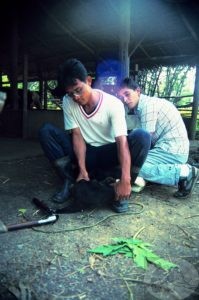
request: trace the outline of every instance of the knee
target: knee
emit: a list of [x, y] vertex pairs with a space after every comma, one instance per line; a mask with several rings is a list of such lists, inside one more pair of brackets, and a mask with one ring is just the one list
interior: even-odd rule
[[132, 131], [132, 135], [136, 138], [142, 140], [146, 139], [146, 140], [150, 139], [150, 133], [147, 131], [143, 129], [139, 128], [136, 129]]
[[38, 135], [40, 140], [50, 135], [51, 135], [51, 133], [54, 129], [54, 125], [53, 125], [50, 123], [44, 123], [40, 128], [38, 132]]
[[151, 136], [149, 132], [143, 129], [139, 128], [134, 130], [128, 136], [129, 141], [132, 145], [134, 144], [138, 144], [143, 147], [146, 148], [150, 149], [151, 143]]

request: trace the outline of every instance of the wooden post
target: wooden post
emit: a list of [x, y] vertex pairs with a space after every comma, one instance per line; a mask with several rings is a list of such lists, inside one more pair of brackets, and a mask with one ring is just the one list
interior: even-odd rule
[[44, 106], [44, 86], [42, 74], [41, 72], [39, 75], [39, 95], [42, 106], [43, 109]]
[[197, 64], [196, 67], [196, 74], [195, 81], [194, 94], [193, 98], [192, 113], [190, 125], [189, 130], [189, 138], [192, 140], [194, 140], [196, 135], [197, 117], [198, 113], [199, 99], [199, 64]]
[[39, 95], [41, 104], [42, 106], [42, 110], [44, 107], [44, 80], [43, 69], [42, 65], [38, 65], [39, 75]]
[[0, 88], [1, 88], [3, 84], [2, 83], [2, 71], [0, 71]]
[[23, 59], [23, 110], [22, 127], [22, 135], [24, 139], [26, 139], [28, 134], [28, 112], [27, 108], [28, 98], [28, 56], [25, 52]]
[[130, 18], [131, 12], [130, 14], [131, 8], [131, 2], [130, 0], [126, 0], [122, 2], [121, 13], [121, 22], [120, 47], [120, 51], [121, 71], [121, 78], [119, 79], [122, 79], [129, 76], [129, 65], [130, 61], [129, 56], [129, 51], [130, 31]]
[[44, 84], [44, 109], [47, 110], [47, 80], [45, 75]]
[[17, 110], [18, 108], [18, 93], [17, 89], [18, 77], [18, 25], [17, 12], [13, 10], [11, 19], [12, 25], [11, 30], [11, 68], [10, 73], [11, 89], [12, 105], [14, 110]]
[[135, 74], [134, 79], [137, 83], [138, 81], [138, 74], [139, 68], [138, 64], [135, 64]]

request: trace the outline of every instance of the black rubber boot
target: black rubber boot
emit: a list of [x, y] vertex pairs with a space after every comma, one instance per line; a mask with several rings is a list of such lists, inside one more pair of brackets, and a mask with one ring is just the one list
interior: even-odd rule
[[62, 189], [54, 194], [51, 199], [53, 202], [60, 203], [67, 201], [70, 196], [70, 194], [71, 188], [74, 182], [74, 179], [72, 169], [72, 165], [69, 157], [67, 156], [66, 156], [59, 159], [55, 160], [53, 164], [57, 172], [62, 179], [64, 179], [64, 183]]
[[61, 191], [56, 192], [52, 197], [51, 199], [53, 202], [60, 203], [60, 204], [66, 202], [69, 198], [70, 197], [72, 184], [71, 183], [67, 178], [65, 181], [65, 182], [62, 187]]

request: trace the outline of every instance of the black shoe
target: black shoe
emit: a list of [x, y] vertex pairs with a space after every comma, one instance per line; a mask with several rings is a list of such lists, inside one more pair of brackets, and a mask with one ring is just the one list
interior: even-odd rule
[[129, 204], [128, 199], [125, 199], [121, 200], [114, 200], [112, 203], [112, 209], [117, 213], [122, 213], [127, 212], [129, 208]]
[[59, 204], [63, 203], [68, 200], [71, 194], [71, 182], [67, 180], [66, 180], [61, 190], [62, 191], [57, 192], [52, 196], [51, 200], [56, 203], [60, 203]]
[[193, 190], [198, 178], [199, 178], [199, 169], [195, 168], [197, 167], [192, 166], [190, 169], [190, 172], [187, 178], [183, 178], [179, 180], [178, 187], [178, 191], [174, 193], [174, 195], [173, 196], [177, 198], [186, 198], [190, 196], [191, 196]]

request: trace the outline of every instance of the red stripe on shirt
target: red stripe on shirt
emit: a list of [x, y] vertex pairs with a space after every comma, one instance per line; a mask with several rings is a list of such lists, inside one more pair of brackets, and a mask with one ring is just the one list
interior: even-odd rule
[[81, 105], [79, 105], [81, 111], [84, 116], [88, 119], [95, 115], [98, 111], [102, 103], [103, 98], [103, 94], [101, 92], [100, 94], [100, 99], [98, 104], [95, 110], [90, 114], [88, 114], [86, 113]]

